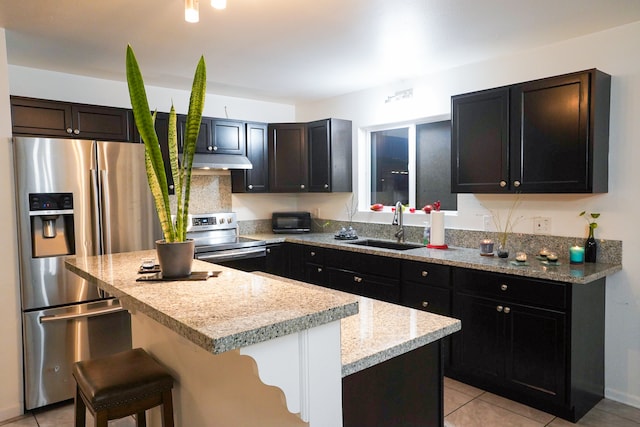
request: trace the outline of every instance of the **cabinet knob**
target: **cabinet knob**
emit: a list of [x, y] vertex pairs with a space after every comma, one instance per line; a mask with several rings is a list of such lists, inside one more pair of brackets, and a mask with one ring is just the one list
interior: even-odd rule
[[313, 250], [311, 253], [310, 251], [310, 256], [312, 256], [312, 257], [316, 255], [316, 254]]
[[209, 151], [213, 151], [213, 147], [212, 146], [208, 146], [207, 149]]
[[268, 248], [266, 249], [266, 253], [269, 253], [267, 254], [271, 253], [271, 249], [269, 248]]
[[509, 307], [505, 307], [504, 310], [503, 310], [505, 314], [506, 314], [510, 313], [510, 309]]
[[329, 188], [329, 184], [324, 184], [324, 188], [327, 189]]
[[427, 277], [429, 273], [427, 272], [429, 271], [422, 271], [421, 274], [422, 277]]
[[423, 308], [427, 308], [429, 304], [428, 301], [423, 301], [421, 304]]
[[217, 146], [213, 146], [213, 150], [216, 151], [218, 150], [218, 147]]
[[322, 268], [320, 267], [319, 267], [317, 268], [317, 272], [320, 272], [318, 273], [322, 272]]
[[354, 277], [354, 282], [359, 283], [361, 283], [363, 279], [361, 277], [355, 276]]
[[80, 133], [79, 129], [74, 129], [73, 132], [76, 136], [77, 135]]
[[499, 186], [503, 188], [507, 186], [507, 182], [503, 180], [501, 182], [500, 180]]
[[300, 186], [301, 189], [304, 189], [305, 187], [304, 183], [303, 185], [302, 183]]
[[169, 184], [169, 189], [172, 189], [172, 191], [175, 187], [172, 183], [170, 186]]
[[73, 129], [71, 128], [67, 128], [66, 131], [68, 134], [72, 134], [73, 133]]
[[506, 291], [508, 288], [509, 287], [505, 284], [501, 284], [500, 288], [502, 291]]
[[498, 312], [502, 312], [503, 310], [503, 306], [499, 305], [496, 307], [496, 309]]
[[516, 181], [518, 180], [514, 181], [514, 187], [519, 187], [521, 185], [520, 181]]

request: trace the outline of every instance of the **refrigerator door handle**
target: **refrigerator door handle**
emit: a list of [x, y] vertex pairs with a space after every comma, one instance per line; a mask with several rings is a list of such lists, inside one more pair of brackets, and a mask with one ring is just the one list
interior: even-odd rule
[[98, 215], [100, 211], [99, 202], [99, 190], [97, 170], [95, 169], [90, 169], [91, 193], [91, 214], [93, 237], [93, 253], [90, 255], [96, 255], [101, 254], [101, 248], [102, 246], [100, 228], [100, 219]]
[[118, 303], [119, 304], [111, 306], [107, 308], [103, 308], [91, 310], [85, 310], [78, 313], [68, 313], [56, 315], [47, 315], [39, 317], [39, 323], [43, 324], [44, 323], [60, 321], [64, 321], [81, 318], [85, 318], [109, 314], [118, 312], [127, 310]]
[[101, 221], [103, 229], [102, 237], [103, 235], [103, 250], [102, 254], [110, 254], [112, 253], [110, 217], [111, 213], [110, 198], [110, 193], [107, 174], [107, 170], [100, 170], [101, 193], [102, 211], [102, 216]]

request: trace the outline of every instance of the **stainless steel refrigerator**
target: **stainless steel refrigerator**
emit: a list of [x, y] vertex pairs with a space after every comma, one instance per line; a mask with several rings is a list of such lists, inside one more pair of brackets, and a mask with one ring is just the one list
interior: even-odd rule
[[143, 144], [81, 140], [16, 137], [14, 141], [14, 151], [19, 240], [23, 337], [25, 410], [31, 409], [72, 398], [76, 387], [71, 372], [73, 362], [121, 351], [131, 347], [130, 316], [117, 301], [65, 269], [64, 258], [70, 255], [83, 256], [152, 249], [160, 231], [144, 168], [144, 148]]

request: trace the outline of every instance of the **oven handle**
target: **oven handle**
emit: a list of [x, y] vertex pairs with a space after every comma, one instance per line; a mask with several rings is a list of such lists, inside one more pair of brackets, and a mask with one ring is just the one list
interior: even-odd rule
[[206, 253], [196, 254], [196, 259], [208, 262], [235, 260], [236, 259], [246, 259], [266, 256], [266, 246], [261, 246], [259, 247], [235, 249]]
[[56, 315], [47, 315], [39, 317], [39, 321], [41, 324], [50, 322], [83, 318], [98, 316], [127, 310], [119, 304], [119, 302], [115, 304], [106, 308], [82, 311], [78, 313], [72, 313]]

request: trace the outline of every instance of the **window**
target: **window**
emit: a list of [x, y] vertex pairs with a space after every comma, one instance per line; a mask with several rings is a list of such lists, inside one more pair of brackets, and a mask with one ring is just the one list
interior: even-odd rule
[[441, 202], [441, 210], [457, 210], [457, 195], [451, 192], [450, 120], [411, 124], [400, 127], [381, 128], [369, 131], [370, 151], [370, 191], [369, 198], [370, 204], [380, 203], [386, 206], [392, 206], [398, 201], [419, 209], [438, 200]]
[[409, 204], [409, 150], [408, 145], [409, 129], [404, 128], [377, 131], [371, 133], [371, 204], [378, 203], [385, 205], [392, 205], [399, 201], [405, 204]]

